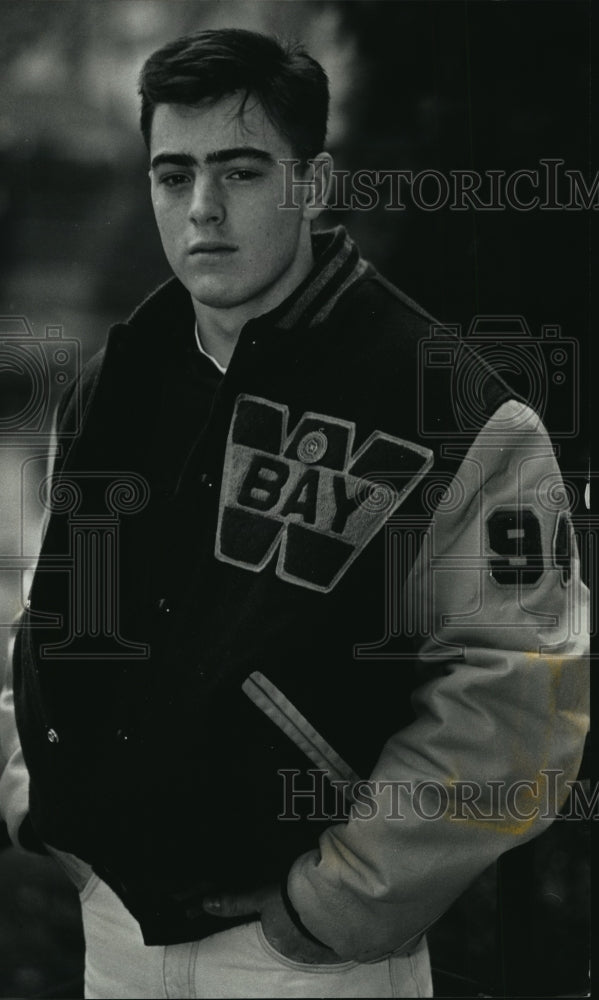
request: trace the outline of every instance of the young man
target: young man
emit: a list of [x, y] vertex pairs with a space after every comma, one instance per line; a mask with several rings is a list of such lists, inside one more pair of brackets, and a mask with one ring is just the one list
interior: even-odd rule
[[[152, 203], [173, 277], [118, 326], [61, 406], [49, 518], [36, 575], [14, 648], [16, 735], [10, 688], [4, 694], [2, 807], [16, 841], [47, 844], [80, 885], [87, 947], [86, 997], [398, 996], [431, 995], [425, 930], [498, 854], [543, 830], [557, 810], [578, 767], [587, 725], [582, 621], [585, 594], [551, 445], [539, 420], [480, 359], [441, 337], [438, 348], [468, 370], [477, 412], [449, 393], [427, 396], [418, 368], [419, 346], [430, 340], [431, 317], [377, 274], [343, 230], [313, 233], [330, 161], [324, 148], [328, 97], [323, 69], [300, 50], [286, 52], [271, 39], [240, 30], [207, 31], [176, 41], [153, 55], [141, 71], [142, 129], [149, 149]], [[296, 179], [308, 180], [313, 158], [322, 161], [312, 184], [296, 185], [290, 207], [283, 161], [298, 160]], [[556, 771], [554, 801], [546, 802], [542, 775]], [[420, 433], [421, 406], [440, 439]], [[80, 431], [69, 444], [80, 393], [83, 414]]]

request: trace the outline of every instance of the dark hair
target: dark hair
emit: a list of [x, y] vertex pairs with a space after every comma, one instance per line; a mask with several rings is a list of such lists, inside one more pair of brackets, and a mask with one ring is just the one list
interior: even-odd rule
[[149, 150], [154, 109], [158, 103], [167, 103], [194, 106], [206, 100], [214, 101], [238, 91], [244, 93], [239, 113], [243, 113], [248, 98], [253, 95], [259, 100], [272, 124], [287, 138], [294, 153], [303, 161], [316, 156], [325, 146], [329, 96], [327, 76], [321, 66], [298, 45], [283, 46], [271, 36], [239, 29], [202, 30], [175, 40], [152, 54], [145, 63], [140, 74], [139, 91], [141, 98], [141, 130]]

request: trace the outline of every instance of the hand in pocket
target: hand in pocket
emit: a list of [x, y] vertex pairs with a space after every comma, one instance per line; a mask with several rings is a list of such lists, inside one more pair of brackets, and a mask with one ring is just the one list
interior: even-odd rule
[[338, 964], [344, 961], [336, 953], [326, 946], [310, 939], [294, 924], [285, 907], [279, 887], [275, 885], [249, 893], [234, 895], [227, 894], [203, 900], [203, 910], [215, 916], [230, 917], [259, 915], [266, 939], [277, 952], [294, 961], [306, 964]]

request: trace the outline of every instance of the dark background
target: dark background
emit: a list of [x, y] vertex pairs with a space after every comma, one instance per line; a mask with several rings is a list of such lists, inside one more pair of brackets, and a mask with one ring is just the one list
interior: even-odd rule
[[[102, 344], [108, 324], [127, 315], [145, 293], [168, 275], [151, 212], [145, 150], [137, 126], [136, 78], [144, 58], [167, 40], [200, 27], [240, 26], [299, 38], [330, 73], [333, 98], [329, 147], [339, 169], [496, 170], [538, 169], [541, 158], [562, 158], [565, 168], [581, 170], [588, 184], [594, 176], [590, 76], [591, 35], [590, 4], [576, 0], [436, 2], [281, 0], [90, 0], [25, 0], [0, 4], [0, 54], [4, 74], [0, 103], [0, 317], [26, 316], [36, 337], [43, 339], [47, 325], [62, 326], [64, 338], [79, 341], [85, 359]], [[406, 211], [376, 210], [326, 213], [324, 225], [346, 224], [364, 254], [392, 281], [443, 321], [467, 326], [475, 314], [523, 314], [537, 339], [543, 324], [560, 324], [564, 338], [577, 343], [581, 361], [579, 382], [560, 388], [574, 402], [581, 428], [576, 436], [556, 438], [564, 471], [583, 472], [587, 463], [590, 395], [591, 245], [593, 211], [423, 211], [406, 198]], [[69, 995], [61, 983], [77, 979], [82, 961], [76, 898], [49, 861], [6, 850], [0, 855], [0, 996]], [[589, 829], [582, 823], [561, 823], [542, 839], [526, 863], [535, 932], [530, 957], [539, 996], [583, 993], [586, 987]], [[33, 554], [39, 531], [39, 509], [23, 491], [21, 472], [34, 451], [10, 431], [10, 412], [17, 412], [28, 391], [26, 373], [0, 365], [0, 510], [0, 621], [5, 625], [20, 608], [23, 584], [12, 557]], [[439, 977], [440, 991], [460, 996], [501, 990], [501, 960], [496, 941], [495, 870], [490, 870], [431, 933], [434, 963], [451, 976]], [[546, 411], [553, 430], [560, 430], [559, 400]]]

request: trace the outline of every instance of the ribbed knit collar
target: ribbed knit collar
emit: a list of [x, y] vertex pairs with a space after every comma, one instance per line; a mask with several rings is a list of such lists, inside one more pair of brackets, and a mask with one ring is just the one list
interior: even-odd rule
[[310, 327], [317, 325], [326, 319], [343, 293], [364, 274], [369, 266], [367, 262], [360, 258], [358, 247], [346, 232], [345, 228], [340, 226], [332, 230], [314, 233], [312, 239], [315, 265], [302, 283], [277, 307], [268, 314], [269, 319], [280, 329], [290, 329], [299, 324]]

